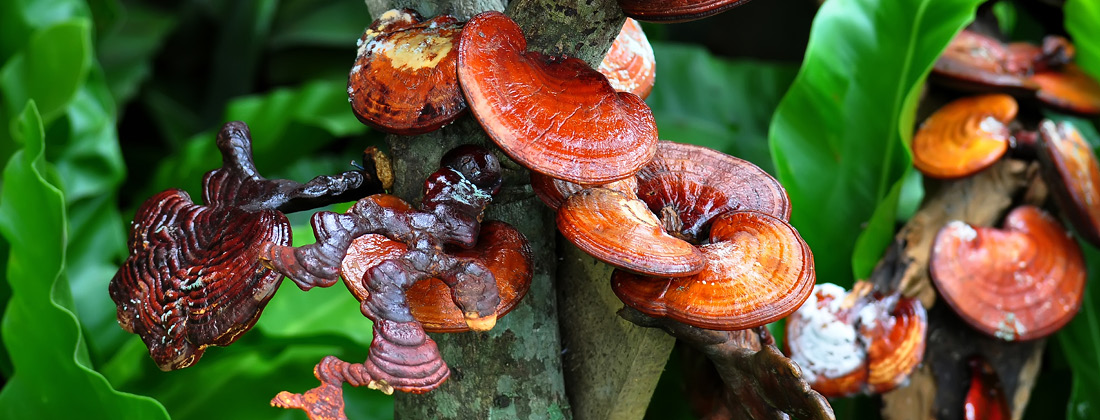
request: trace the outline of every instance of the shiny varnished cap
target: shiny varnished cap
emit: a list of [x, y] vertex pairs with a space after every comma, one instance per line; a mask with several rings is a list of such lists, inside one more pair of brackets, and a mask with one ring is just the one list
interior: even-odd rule
[[1001, 158], [1008, 149], [1011, 133], [1007, 125], [1015, 119], [1018, 107], [1014, 98], [1004, 94], [991, 94], [958, 99], [942, 107], [924, 121], [912, 140], [913, 163], [916, 168], [926, 175], [937, 178], [956, 178], [968, 176], [987, 168]]
[[1042, 173], [1047, 184], [1052, 190], [1061, 210], [1068, 218], [1082, 237], [1096, 246], [1100, 246], [1100, 166], [1090, 146], [1072, 124], [1065, 122], [1055, 123], [1045, 119], [1040, 125], [1040, 147], [1038, 155], [1042, 164]]
[[625, 14], [637, 20], [667, 23], [678, 22], [683, 22], [705, 18], [725, 11], [748, 2], [750, 0], [676, 0], [668, 1], [646, 0], [619, 0], [619, 4]]
[[1030, 340], [1045, 337], [1065, 325], [1078, 311], [1082, 301], [1086, 276], [1084, 260], [1078, 245], [1054, 218], [1036, 207], [1022, 206], [1009, 213], [1002, 229], [974, 227], [960, 221], [950, 222], [939, 231], [933, 245], [930, 272], [941, 295], [964, 320], [976, 329], [1004, 340]]
[[[533, 192], [544, 204], [556, 210], [572, 195], [586, 188], [585, 186], [553, 178], [533, 171], [530, 175]], [[634, 176], [617, 181], [597, 186], [617, 191], [632, 199], [637, 198], [636, 192], [637, 188], [637, 180]]]
[[952, 40], [934, 64], [930, 79], [954, 88], [970, 91], [993, 92], [1002, 92], [1028, 96], [1038, 89], [1037, 85], [1027, 78], [1029, 68], [1020, 69], [1017, 61], [1010, 62], [1010, 53], [1005, 44], [994, 38], [969, 30], [962, 30]]
[[1036, 73], [1030, 78], [1040, 87], [1037, 95], [1040, 101], [1055, 108], [1074, 113], [1093, 116], [1100, 115], [1100, 84], [1074, 64], [1069, 64], [1059, 70]]
[[610, 49], [598, 67], [598, 71], [607, 77], [609, 82], [614, 89], [621, 92], [630, 92], [644, 99], [650, 94], [655, 82], [656, 63], [653, 50], [646, 37], [641, 26], [635, 19], [627, 18], [621, 31], [612, 44]]
[[526, 51], [526, 41], [520, 28], [508, 17], [498, 12], [486, 12], [476, 16], [468, 22], [460, 38], [458, 76], [469, 106], [482, 127], [508, 155], [531, 170], [579, 184], [599, 184], [626, 178], [651, 159], [656, 150], [657, 132], [655, 121], [647, 105], [635, 94], [615, 92], [604, 76], [577, 58], [547, 56], [538, 52]]
[[923, 358], [926, 342], [928, 324], [926, 312], [919, 299], [897, 298], [893, 310], [887, 310], [888, 305], [880, 304], [876, 305], [879, 315], [872, 320], [861, 317], [860, 333], [870, 338], [867, 350], [869, 366], [868, 393], [883, 393], [902, 385]]
[[354, 113], [363, 123], [388, 132], [405, 135], [421, 134], [435, 130], [455, 120], [467, 107], [458, 84], [456, 74], [458, 37], [463, 24], [447, 14], [427, 20], [411, 9], [387, 11], [367, 29], [358, 41], [358, 55], [349, 75], [348, 94]]
[[671, 318], [698, 327], [721, 330], [738, 330], [763, 325], [782, 318], [795, 311], [809, 296], [815, 280], [812, 252], [793, 227], [784, 221], [773, 216], [753, 211], [733, 211], [717, 217], [710, 230], [709, 243], [698, 247], [706, 259], [706, 266], [699, 274], [677, 278], [651, 278], [617, 270], [612, 277], [612, 289], [624, 303], [650, 316]]

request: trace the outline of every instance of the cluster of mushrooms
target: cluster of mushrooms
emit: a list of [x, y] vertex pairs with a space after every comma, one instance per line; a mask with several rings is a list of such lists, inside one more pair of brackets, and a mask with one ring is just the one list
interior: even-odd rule
[[[1082, 252], [1070, 232], [1044, 206], [1048, 192], [1080, 237], [1100, 247], [1100, 167], [1090, 146], [1070, 123], [1045, 120], [1029, 124], [1017, 119], [1020, 104], [1044, 106], [1087, 116], [1100, 115], [1100, 85], [1073, 64], [1073, 46], [1062, 37], [1048, 36], [1041, 46], [1024, 43], [1006, 43], [969, 29], [958, 34], [935, 64], [930, 80], [938, 85], [975, 95], [952, 100], [928, 116], [916, 131], [911, 144], [914, 167], [956, 199], [976, 194], [979, 182], [969, 183], [974, 176], [985, 176], [1003, 185], [1004, 159], [1031, 161], [1032, 187], [1018, 191], [1004, 185], [1006, 208], [981, 217], [967, 214], [969, 204], [938, 201], [929, 216], [909, 222], [915, 226], [945, 217], [928, 235], [915, 228], [899, 233], [901, 245], [919, 249], [900, 259], [901, 270], [886, 268], [885, 283], [858, 282], [850, 293], [832, 284], [819, 284], [806, 304], [787, 320], [787, 349], [814, 388], [828, 397], [887, 392], [903, 382], [924, 359], [929, 317], [915, 292], [914, 279], [928, 278], [937, 293], [968, 326], [1002, 343], [1037, 341], [1053, 333], [1069, 322], [1081, 307], [1087, 274]], [[972, 377], [964, 404], [937, 413], [952, 416], [965, 411], [967, 418], [1009, 418], [1010, 410], [993, 368], [980, 354], [955, 355]], [[905, 267], [915, 261], [926, 262], [924, 268]], [[946, 216], [985, 219], [974, 223]], [[1000, 219], [1002, 228], [990, 227]]]
[[[728, 402], [760, 418], [792, 413], [805, 418], [832, 418], [828, 403], [805, 384], [796, 365], [780, 354], [764, 325], [791, 314], [810, 296], [815, 280], [812, 252], [788, 221], [791, 210], [786, 193], [776, 180], [752, 163], [706, 148], [658, 140], [655, 120], [643, 100], [654, 84], [654, 55], [637, 22], [629, 18], [597, 71], [579, 59], [528, 51], [523, 31], [506, 15], [491, 10], [464, 22], [446, 15], [425, 19], [410, 8], [382, 13], [358, 41], [358, 55], [349, 77], [348, 95], [353, 111], [362, 123], [393, 134], [414, 135], [440, 129], [469, 110], [496, 145], [511, 159], [529, 169], [533, 192], [557, 213], [557, 225], [563, 236], [583, 251], [617, 268], [609, 282], [628, 309], [621, 316], [641, 326], [660, 328], [679, 338], [691, 338], [715, 360], [747, 375], [776, 377], [762, 384], [742, 384], [746, 395], [726, 391]], [[271, 404], [305, 410], [312, 419], [343, 419], [342, 383], [392, 392], [424, 393], [441, 385], [451, 373], [428, 332], [487, 331], [525, 296], [532, 278], [532, 258], [526, 237], [507, 223], [482, 219], [502, 181], [501, 163], [490, 150], [469, 144], [449, 151], [425, 182], [419, 207], [388, 194], [394, 176], [387, 157], [374, 149], [365, 152], [361, 169], [302, 183], [262, 178], [252, 162], [250, 133], [242, 121], [225, 124], [216, 139], [224, 164], [204, 177], [202, 206], [181, 190], [168, 190], [144, 202], [131, 225], [130, 255], [109, 285], [121, 327], [142, 337], [154, 360], [165, 371], [195, 364], [208, 346], [227, 346], [252, 327], [285, 275], [302, 290], [332, 286], [341, 279], [373, 324], [373, 340], [365, 361], [356, 364], [328, 356], [313, 370], [321, 385], [302, 394], [281, 392]], [[710, 16], [741, 2], [681, 2], [669, 7], [623, 0], [625, 14], [653, 21], [681, 21]], [[285, 213], [358, 200], [346, 213], [318, 212], [310, 219], [317, 242], [293, 248]]]

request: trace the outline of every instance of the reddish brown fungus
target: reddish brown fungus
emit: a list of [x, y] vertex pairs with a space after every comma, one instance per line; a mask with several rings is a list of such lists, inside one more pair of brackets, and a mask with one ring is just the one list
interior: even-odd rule
[[968, 360], [971, 375], [969, 388], [966, 397], [963, 411], [965, 420], [1007, 420], [1011, 418], [1008, 401], [1002, 390], [995, 371], [989, 363], [980, 357], [975, 356]]
[[748, 2], [750, 0], [677, 0], [669, 1], [639, 0], [619, 0], [619, 4], [625, 14], [637, 20], [666, 23], [683, 22], [702, 19], [725, 11]]
[[1040, 148], [1038, 153], [1047, 185], [1051, 187], [1061, 210], [1068, 218], [1082, 237], [1094, 245], [1100, 246], [1100, 166], [1092, 149], [1073, 125], [1065, 122], [1055, 123], [1045, 119], [1040, 125]]
[[639, 23], [635, 19], [627, 18], [622, 29], [597, 69], [601, 73], [608, 78], [609, 83], [616, 91], [633, 93], [643, 99], [647, 98], [653, 88], [655, 81], [656, 64], [653, 51]]
[[1079, 114], [1095, 116], [1100, 114], [1100, 84], [1074, 64], [1070, 64], [1057, 71], [1047, 71], [1035, 74], [1031, 78], [1039, 87], [1038, 96], [1039, 100], [1048, 105], [1058, 109]]
[[[533, 171], [530, 175], [533, 192], [543, 203], [556, 211], [569, 197], [585, 188], [585, 186], [553, 178]], [[619, 192], [631, 199], [637, 198], [636, 192], [637, 188], [637, 180], [634, 176], [605, 184], [599, 184], [598, 186]]]
[[957, 221], [946, 224], [936, 236], [933, 246], [930, 271], [935, 284], [943, 297], [960, 316], [975, 329], [1005, 340], [1031, 340], [1047, 336], [1065, 325], [1080, 308], [1086, 277], [1083, 257], [1077, 244], [1054, 218], [1036, 207], [1022, 206], [1009, 213], [1004, 222], [1004, 229], [976, 227]]
[[222, 168], [206, 173], [203, 180], [203, 205], [194, 204], [187, 193], [179, 190], [166, 190], [149, 199], [139, 208], [132, 223], [129, 241], [130, 255], [110, 282], [109, 291], [117, 307], [118, 321], [123, 328], [140, 336], [160, 368], [166, 370], [188, 367], [200, 358], [207, 346], [228, 346], [252, 326], [282, 280], [280, 273], [264, 268], [259, 261], [260, 243], [287, 245], [290, 241], [290, 225], [282, 212], [318, 207], [379, 191], [381, 187], [373, 159], [363, 161], [372, 170], [319, 177], [305, 184], [284, 180], [268, 180], [259, 175], [252, 161], [249, 129], [243, 122], [229, 122], [218, 133], [217, 145], [223, 156]]
[[629, 177], [651, 159], [656, 150], [657, 132], [652, 113], [642, 100], [632, 93], [616, 93], [603, 75], [577, 58], [547, 56], [535, 51], [526, 51], [526, 41], [520, 28], [508, 17], [498, 12], [485, 12], [472, 18], [460, 36], [458, 77], [469, 105], [482, 127], [509, 156], [534, 171], [572, 182], [584, 184], [601, 184]]
[[1009, 63], [1010, 52], [1002, 42], [991, 37], [969, 30], [963, 30], [953, 39], [934, 65], [931, 75], [931, 79], [958, 89], [970, 91], [987, 91], [1003, 92], [1027, 96], [1037, 90], [1038, 86], [1027, 78], [1032, 64], [1022, 64], [1018, 58]]
[[971, 175], [987, 168], [1001, 158], [1007, 151], [1011, 134], [1007, 125], [1015, 119], [1018, 108], [1016, 101], [1010, 96], [1002, 94], [993, 94], [958, 99], [942, 107], [922, 123], [912, 141], [913, 163], [916, 168], [926, 175], [937, 178], [957, 178]]
[[410, 9], [387, 11], [367, 29], [358, 41], [358, 55], [349, 75], [348, 94], [354, 113], [363, 123], [388, 132], [405, 135], [421, 134], [435, 130], [455, 120], [467, 107], [459, 87], [456, 74], [458, 37], [463, 25], [452, 16], [444, 15], [425, 20], [416, 12]]

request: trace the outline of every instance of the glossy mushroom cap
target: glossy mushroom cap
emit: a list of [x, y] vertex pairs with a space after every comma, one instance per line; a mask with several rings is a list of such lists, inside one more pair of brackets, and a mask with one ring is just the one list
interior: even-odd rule
[[902, 298], [898, 295], [881, 297], [870, 293], [870, 283], [858, 282], [850, 294], [834, 284], [817, 284], [810, 299], [787, 320], [787, 345], [791, 358], [802, 367], [804, 376], [814, 389], [829, 397], [849, 396], [858, 393], [882, 393], [893, 389], [905, 382], [923, 358], [927, 332], [927, 315], [919, 300]]
[[645, 0], [619, 0], [619, 4], [625, 15], [638, 20], [645, 21], [668, 23], [692, 21], [708, 17], [725, 11], [748, 2], [750, 0], [677, 0], [667, 1]]
[[616, 91], [633, 93], [643, 99], [647, 98], [653, 88], [655, 81], [656, 64], [653, 50], [646, 37], [640, 24], [635, 19], [627, 18], [622, 29], [597, 69], [602, 74], [607, 77], [610, 84]]
[[698, 274], [686, 277], [658, 279], [616, 270], [611, 279], [613, 292], [626, 304], [652, 317], [666, 317], [703, 328], [721, 330], [737, 330], [755, 327], [781, 319], [797, 309], [808, 298], [813, 287], [815, 276], [812, 253], [793, 227], [784, 221], [768, 214], [751, 211], [734, 211], [718, 216], [710, 230], [709, 243], [698, 247], [706, 260], [706, 267]]
[[971, 226], [958, 220], [943, 227], [934, 239], [930, 271], [935, 284], [943, 297], [960, 316], [975, 329], [1004, 340], [1030, 340], [1045, 337], [1062, 327], [1077, 313], [1082, 301], [1086, 277], [1084, 260], [1078, 245], [1054, 218], [1036, 207], [1022, 205], [1009, 213], [1004, 222], [1004, 229]]
[[1028, 95], [1039, 87], [1027, 78], [1030, 68], [1023, 68], [1018, 59], [1009, 64], [1010, 52], [1001, 41], [979, 33], [965, 29], [957, 34], [934, 64], [930, 79], [957, 89], [981, 92], [1003, 92], [1021, 95]]
[[957, 178], [971, 175], [987, 168], [1001, 158], [1008, 149], [1011, 133], [1007, 125], [1015, 119], [1018, 108], [1016, 101], [1010, 96], [1002, 94], [992, 94], [958, 99], [942, 107], [924, 121], [912, 139], [913, 165], [925, 175], [937, 178]]
[[[533, 272], [531, 252], [525, 236], [505, 222], [489, 221], [482, 226], [477, 246], [468, 250], [454, 250], [455, 257], [478, 260], [487, 266], [495, 278], [500, 298], [496, 313], [498, 318], [511, 311], [520, 301], [529, 289]], [[470, 331], [468, 320], [453, 301], [451, 288], [437, 278], [429, 278], [417, 282], [407, 290], [406, 294], [413, 317], [421, 323], [427, 332], [455, 332]], [[357, 299], [364, 300], [369, 293], [363, 281], [364, 274], [372, 267], [387, 259], [398, 258], [408, 250], [405, 245], [376, 234], [361, 236], [354, 241], [342, 263], [341, 274], [347, 287]]]
[[1008, 403], [994, 369], [982, 358], [976, 356], [967, 361], [971, 372], [970, 385], [966, 396], [964, 410], [965, 420], [1008, 420], [1012, 418]]
[[1096, 246], [1100, 246], [1100, 166], [1091, 148], [1074, 126], [1067, 122], [1055, 123], [1045, 119], [1039, 124], [1040, 140], [1039, 158], [1042, 165], [1042, 173], [1047, 184], [1052, 190], [1061, 210], [1068, 218], [1082, 237]]
[[589, 188], [572, 195], [557, 211], [557, 225], [563, 236], [586, 253], [609, 264], [634, 272], [656, 276], [683, 276], [700, 272], [706, 263], [704, 256], [696, 247], [689, 243], [666, 233], [660, 221], [642, 202], [615, 191], [604, 188]]
[[1040, 87], [1037, 95], [1040, 101], [1055, 108], [1073, 113], [1091, 116], [1100, 115], [1100, 84], [1074, 64], [1070, 64], [1057, 71], [1047, 71], [1035, 74], [1030, 78]]
[[387, 132], [405, 135], [421, 134], [433, 131], [455, 120], [467, 107], [457, 81], [457, 41], [463, 25], [450, 15], [441, 15], [426, 21], [416, 12], [410, 9], [387, 11], [367, 29], [358, 41], [358, 55], [349, 75], [348, 94], [354, 113], [363, 123]]
[[[572, 195], [586, 188], [585, 186], [557, 179], [531, 171], [530, 175], [533, 192], [542, 202], [552, 209], [556, 210]], [[637, 199], [637, 178], [632, 176], [621, 180], [596, 186], [620, 192], [631, 199]]]
[[480, 124], [506, 154], [531, 170], [579, 184], [600, 184], [629, 177], [652, 158], [656, 150], [657, 134], [655, 121], [647, 105], [634, 94], [615, 92], [604, 76], [579, 59], [547, 56], [533, 51], [526, 51], [526, 41], [520, 28], [508, 17], [498, 12], [485, 12], [470, 19], [460, 37], [458, 77], [469, 105]]

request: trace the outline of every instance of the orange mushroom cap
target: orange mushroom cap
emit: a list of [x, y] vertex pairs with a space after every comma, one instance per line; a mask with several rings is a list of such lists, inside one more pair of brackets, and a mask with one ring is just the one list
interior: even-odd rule
[[[477, 245], [470, 249], [455, 249], [453, 255], [457, 257], [477, 259], [486, 265], [495, 278], [500, 298], [496, 313], [498, 318], [511, 311], [526, 294], [530, 287], [533, 269], [530, 247], [522, 234], [506, 223], [495, 221], [488, 221], [482, 224]], [[420, 321], [427, 332], [461, 332], [470, 330], [469, 321], [453, 302], [451, 289], [438, 278], [428, 278], [414, 284], [405, 292], [413, 317]], [[377, 234], [359, 236], [352, 244], [342, 262], [341, 274], [347, 287], [357, 299], [364, 300], [369, 293], [361, 281], [367, 270], [385, 260], [399, 257], [407, 251], [406, 245]]]
[[[872, 322], [862, 319], [861, 332], [871, 338], [867, 351], [869, 364], [868, 391], [872, 393], [882, 393], [893, 389], [904, 383], [915, 368], [922, 361], [925, 348], [928, 324], [926, 311], [918, 299], [902, 298], [897, 299], [895, 307]], [[883, 310], [885, 305], [879, 305]]]
[[579, 59], [547, 56], [536, 51], [528, 51], [522, 31], [510, 18], [498, 12], [485, 12], [470, 19], [460, 37], [458, 76], [468, 103], [479, 123], [505, 153], [531, 170], [579, 184], [600, 184], [629, 177], [653, 157], [656, 151], [657, 129], [652, 113], [639, 97], [630, 93], [615, 92], [604, 76]]
[[658, 276], [683, 276], [700, 272], [706, 263], [703, 255], [695, 246], [664, 231], [660, 220], [639, 200], [630, 198], [622, 193], [604, 188], [590, 188], [574, 193], [557, 211], [557, 226], [564, 237], [586, 253], [609, 264], [634, 272]]
[[959, 221], [949, 223], [940, 230], [934, 241], [930, 267], [931, 276], [943, 297], [964, 320], [976, 329], [1004, 340], [1030, 340], [1045, 337], [1065, 325], [1079, 310], [1083, 296], [1086, 275], [1084, 259], [1077, 244], [1053, 217], [1034, 206], [1021, 206], [1009, 213], [1004, 222], [1004, 229], [971, 226]]
[[666, 1], [644, 0], [619, 0], [619, 4], [625, 14], [637, 20], [666, 23], [683, 22], [702, 19], [725, 11], [748, 2], [750, 0], [678, 0]]
[[1039, 155], [1047, 185], [1051, 187], [1062, 211], [1068, 218], [1082, 237], [1094, 245], [1100, 246], [1100, 166], [1092, 149], [1073, 125], [1065, 122], [1055, 123], [1045, 119], [1040, 125], [1040, 147]]
[[467, 107], [458, 84], [456, 73], [458, 51], [456, 43], [463, 24], [450, 15], [441, 15], [425, 21], [414, 9], [388, 10], [367, 29], [358, 41], [358, 55], [349, 75], [348, 94], [354, 113], [363, 123], [388, 132], [405, 135], [423, 134], [437, 129], [455, 120]]
[[698, 327], [721, 330], [737, 330], [759, 326], [781, 319], [797, 309], [808, 297], [813, 288], [815, 276], [812, 252], [793, 227], [784, 221], [768, 214], [752, 211], [733, 211], [718, 217], [711, 225], [709, 243], [698, 248], [706, 258], [706, 267], [698, 274], [685, 277], [659, 279], [636, 275], [618, 269], [611, 278], [613, 291], [625, 303], [649, 316], [670, 318]]
[[1038, 97], [1040, 101], [1053, 107], [1070, 112], [1092, 116], [1100, 115], [1100, 84], [1076, 65], [1071, 63], [1057, 71], [1047, 71], [1035, 74], [1030, 79], [1039, 85]]
[[923, 122], [912, 140], [913, 163], [916, 168], [926, 175], [937, 178], [956, 178], [968, 176], [987, 168], [1001, 158], [1008, 149], [1011, 133], [1007, 124], [1015, 119], [1018, 108], [1016, 101], [1011, 96], [1003, 94], [992, 94], [958, 99], [942, 107]]
[[627, 18], [622, 29], [598, 67], [598, 71], [608, 78], [609, 83], [617, 91], [633, 93], [643, 99], [647, 98], [653, 88], [655, 81], [656, 64], [653, 50], [646, 37], [641, 25], [635, 19]]

